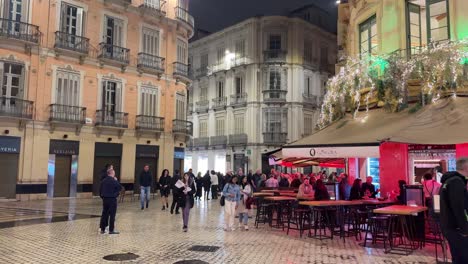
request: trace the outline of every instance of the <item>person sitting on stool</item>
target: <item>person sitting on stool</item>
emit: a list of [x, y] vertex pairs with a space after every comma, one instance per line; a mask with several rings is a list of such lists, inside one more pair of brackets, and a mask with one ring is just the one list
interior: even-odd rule
[[107, 177], [102, 180], [100, 188], [100, 196], [103, 201], [103, 208], [100, 223], [101, 234], [104, 234], [107, 226], [109, 225], [109, 234], [119, 234], [119, 232], [114, 231], [114, 225], [117, 207], [117, 198], [119, 195], [121, 188], [121, 186], [115, 177], [115, 172], [112, 168], [107, 171]]

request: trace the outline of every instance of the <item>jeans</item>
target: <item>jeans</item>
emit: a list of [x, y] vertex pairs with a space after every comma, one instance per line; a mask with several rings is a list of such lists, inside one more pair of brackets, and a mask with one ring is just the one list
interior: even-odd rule
[[190, 200], [187, 196], [185, 207], [183, 209], [182, 213], [183, 219], [183, 223], [184, 227], [188, 227], [189, 215], [191, 207]]
[[115, 198], [103, 198], [103, 208], [100, 223], [100, 227], [101, 231], [105, 231], [106, 227], [109, 226], [109, 232], [113, 232], [114, 230], [114, 226], [116, 213], [117, 205], [117, 199]]
[[145, 199], [146, 199], [147, 206], [150, 200], [150, 193], [151, 187], [149, 186], [145, 187], [141, 186], [140, 189], [140, 200], [142, 209], [144, 207]]
[[244, 213], [239, 213], [239, 222], [240, 224], [244, 223], [242, 224], [246, 225], [248, 224], [248, 213], [246, 212], [242, 212]]
[[459, 231], [451, 229], [444, 231], [444, 234], [449, 244], [450, 249], [452, 257], [452, 263], [455, 264], [464, 264], [468, 263], [468, 252], [466, 248], [466, 245], [468, 245], [468, 237], [463, 237], [460, 233]]
[[211, 188], [212, 195], [212, 199], [218, 199], [218, 185], [212, 185]]
[[225, 200], [224, 212], [225, 220], [225, 228], [228, 229], [232, 229], [234, 226], [235, 213], [236, 209], [237, 202]]

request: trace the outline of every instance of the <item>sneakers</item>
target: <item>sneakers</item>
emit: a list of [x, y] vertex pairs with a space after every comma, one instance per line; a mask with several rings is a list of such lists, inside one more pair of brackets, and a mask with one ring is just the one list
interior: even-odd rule
[[112, 231], [108, 233], [111, 235], [114, 234], [120, 234], [120, 233], [116, 231]]
[[248, 225], [244, 225], [244, 230], [248, 231], [249, 229]]
[[105, 234], [105, 230], [100, 230], [100, 234]]
[[185, 226], [183, 228], [183, 232], [187, 232], [188, 228], [189, 227]]
[[174, 213], [172, 209], [170, 212], [172, 215]]

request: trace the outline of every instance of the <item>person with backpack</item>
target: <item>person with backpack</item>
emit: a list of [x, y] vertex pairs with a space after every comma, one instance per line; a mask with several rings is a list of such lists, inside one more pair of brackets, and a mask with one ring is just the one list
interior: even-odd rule
[[428, 210], [433, 210], [433, 199], [434, 195], [438, 195], [441, 185], [437, 181], [433, 179], [433, 177], [431, 173], [427, 173], [422, 177], [424, 178], [423, 185], [423, 190], [425, 198], [425, 205], [430, 209]]

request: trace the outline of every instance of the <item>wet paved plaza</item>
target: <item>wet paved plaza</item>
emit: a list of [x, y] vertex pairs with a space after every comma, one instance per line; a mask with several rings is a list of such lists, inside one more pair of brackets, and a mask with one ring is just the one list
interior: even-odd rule
[[[261, 225], [257, 230], [253, 226], [253, 219], [250, 220], [250, 230], [227, 232], [223, 231], [223, 217], [222, 210], [217, 200], [197, 202], [192, 210], [188, 233], [182, 232], [182, 215], [172, 215], [167, 211], [161, 211], [160, 198], [151, 201], [149, 210], [140, 211], [138, 201], [120, 203], [117, 212], [116, 229], [122, 233], [118, 235], [101, 235], [98, 231], [101, 199], [65, 199], [22, 202], [0, 202], [0, 263], [163, 263], [250, 263], [315, 263], [319, 264], [336, 263], [408, 264], [427, 263], [435, 263], [433, 247], [415, 251], [411, 256], [402, 256], [383, 253], [383, 249], [373, 248], [364, 248], [352, 238], [347, 238], [345, 243], [338, 239], [321, 241], [305, 237], [300, 239], [296, 231], [287, 236], [286, 232]], [[102, 259], [107, 255], [132, 253], [137, 259], [121, 262], [114, 262]]]

